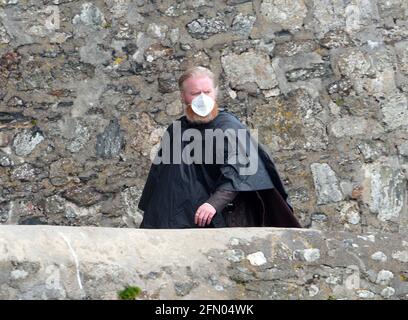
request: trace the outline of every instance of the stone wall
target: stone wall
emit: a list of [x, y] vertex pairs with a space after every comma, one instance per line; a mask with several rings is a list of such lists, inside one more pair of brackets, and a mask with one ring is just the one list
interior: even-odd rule
[[119, 299], [119, 293], [128, 287], [140, 288], [138, 299], [342, 299], [397, 299], [408, 300], [408, 238], [399, 234], [367, 234], [357, 235], [345, 232], [323, 232], [305, 229], [254, 228], [250, 230], [241, 228], [189, 230], [148, 230], [123, 228], [68, 227], [62, 226], [0, 226], [0, 299]]
[[209, 67], [220, 77], [220, 101], [250, 127], [258, 129], [260, 139], [269, 149], [283, 179], [297, 215], [304, 226], [325, 231], [346, 231], [354, 233], [407, 231], [408, 101], [408, 2], [404, 0], [381, 1], [293, 0], [156, 1], [130, 0], [81, 1], [71, 0], [0, 0], [0, 220], [2, 224], [35, 224], [137, 227], [142, 219], [137, 204], [150, 164], [150, 149], [159, 142], [160, 135], [170, 122], [183, 114], [176, 83], [178, 76], [190, 65], [197, 64]]

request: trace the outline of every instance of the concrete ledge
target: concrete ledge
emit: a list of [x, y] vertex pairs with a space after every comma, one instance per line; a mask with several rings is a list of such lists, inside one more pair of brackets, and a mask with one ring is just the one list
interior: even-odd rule
[[142, 288], [141, 299], [408, 299], [408, 238], [399, 234], [358, 235], [347, 233], [325, 234], [319, 231], [303, 229], [245, 228], [169, 230], [148, 230], [86, 227], [34, 226], [22, 226], [2, 225], [0, 229], [0, 299], [118, 299], [118, 292], [130, 285]]

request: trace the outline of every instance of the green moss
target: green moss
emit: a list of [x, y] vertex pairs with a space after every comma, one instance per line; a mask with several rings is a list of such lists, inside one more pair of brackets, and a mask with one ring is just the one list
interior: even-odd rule
[[340, 98], [337, 98], [335, 102], [338, 106], [344, 105], [345, 102], [344, 99]]
[[400, 274], [400, 277], [401, 281], [406, 282], [408, 282], [408, 276], [404, 274]]
[[39, 122], [35, 119], [33, 119], [29, 122], [33, 125], [37, 125], [38, 123]]
[[328, 300], [337, 300], [335, 297], [330, 295], [327, 299]]
[[104, 24], [103, 23], [103, 28], [111, 28], [112, 26], [113, 25], [109, 22], [108, 22]]
[[142, 291], [139, 287], [129, 286], [128, 285], [125, 289], [119, 292], [118, 293], [119, 298], [122, 300], [135, 300], [136, 298]]

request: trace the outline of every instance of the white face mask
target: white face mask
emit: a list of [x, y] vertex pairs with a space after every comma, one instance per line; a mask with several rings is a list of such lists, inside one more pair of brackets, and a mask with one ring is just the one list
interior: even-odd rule
[[205, 117], [206, 116], [213, 110], [215, 103], [214, 99], [213, 99], [209, 96], [203, 93], [201, 93], [201, 94], [194, 98], [191, 103], [192, 109], [197, 115]]

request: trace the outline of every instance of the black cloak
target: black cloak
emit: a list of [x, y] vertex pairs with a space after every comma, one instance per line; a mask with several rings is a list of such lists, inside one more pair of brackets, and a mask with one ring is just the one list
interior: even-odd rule
[[[224, 210], [215, 214], [209, 227], [249, 227], [258, 226], [281, 227], [301, 227], [294, 214], [283, 185], [276, 168], [270, 157], [262, 145], [254, 140], [246, 126], [232, 113], [220, 108], [217, 117], [210, 122], [199, 124], [189, 122], [185, 115], [176, 120], [181, 128], [181, 135], [173, 136], [174, 121], [166, 130], [170, 139], [170, 145], [179, 142], [182, 151], [192, 140], [182, 141], [181, 137], [186, 129], [194, 128], [200, 131], [201, 137], [205, 137], [204, 130], [209, 129], [234, 130], [234, 132], [244, 129], [247, 138], [244, 146], [233, 151], [236, 156], [247, 156], [254, 149], [257, 162], [257, 169], [255, 173], [250, 175], [241, 175], [239, 169], [249, 166], [240, 163], [230, 164], [227, 160], [231, 155], [231, 149], [228, 149], [228, 143], [224, 144], [222, 151], [214, 141], [213, 148], [214, 159], [212, 164], [204, 163], [196, 163], [186, 164], [183, 160], [176, 163], [172, 160], [169, 164], [158, 164], [152, 163], [138, 206], [145, 213], [140, 228], [196, 228], [194, 217], [196, 210], [218, 189], [240, 192], [231, 205], [226, 206]], [[163, 156], [163, 137], [156, 157]], [[221, 153], [225, 163], [217, 163], [215, 157]], [[169, 152], [174, 160], [173, 147]], [[205, 151], [204, 139], [201, 140], [202, 146]]]

